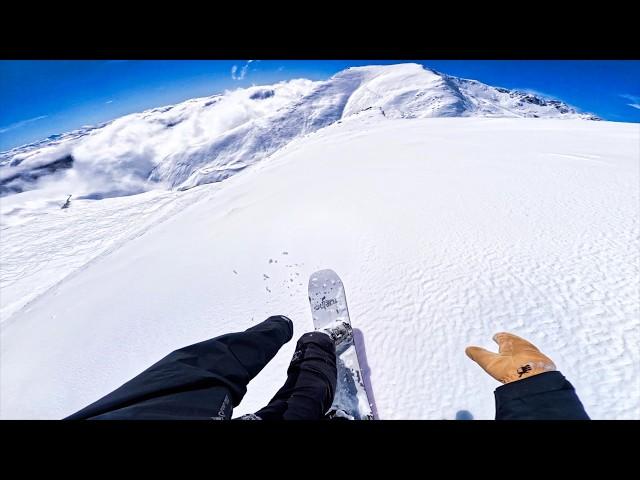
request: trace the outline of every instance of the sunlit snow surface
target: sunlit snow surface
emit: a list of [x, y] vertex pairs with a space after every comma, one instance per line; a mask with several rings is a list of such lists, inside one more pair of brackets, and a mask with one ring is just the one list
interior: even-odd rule
[[361, 331], [378, 415], [387, 419], [494, 418], [493, 389], [499, 385], [466, 357], [463, 349], [471, 343], [495, 349], [490, 336], [503, 329], [528, 338], [550, 356], [575, 387], [592, 418], [640, 418], [639, 229], [638, 225], [640, 125], [570, 120], [507, 118], [390, 118], [367, 110], [293, 142], [270, 157], [220, 183], [204, 185], [185, 191], [159, 191], [102, 200], [75, 200], [63, 211], [44, 188], [1, 198], [1, 301], [2, 313], [0, 411], [2, 418], [58, 418], [68, 415], [116, 388], [172, 350], [231, 331], [240, 331], [274, 314], [288, 315], [295, 323], [294, 337], [256, 378], [235, 415], [254, 411], [263, 406], [283, 383], [297, 337], [313, 328], [306, 289], [309, 274], [321, 268], [333, 268], [345, 282], [353, 326]]

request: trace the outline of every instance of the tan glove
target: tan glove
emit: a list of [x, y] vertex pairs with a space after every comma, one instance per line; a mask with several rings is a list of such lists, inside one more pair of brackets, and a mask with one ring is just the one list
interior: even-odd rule
[[466, 348], [465, 353], [490, 375], [497, 380], [505, 384], [511, 382], [527, 378], [540, 373], [556, 370], [555, 364], [536, 347], [528, 341], [513, 334], [505, 332], [494, 334], [493, 339], [499, 346], [499, 353], [497, 354], [480, 347], [471, 346]]

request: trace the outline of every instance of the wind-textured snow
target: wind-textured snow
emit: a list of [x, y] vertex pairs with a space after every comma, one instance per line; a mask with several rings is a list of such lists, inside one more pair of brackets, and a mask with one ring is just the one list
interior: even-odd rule
[[288, 144], [264, 161], [221, 182], [182, 191], [160, 191], [98, 201], [74, 199], [66, 211], [49, 202], [46, 188], [2, 198], [2, 307], [13, 313], [2, 317], [0, 411], [2, 418], [62, 418], [105, 395], [174, 349], [228, 332], [243, 330], [274, 314], [285, 314], [294, 321], [294, 337], [249, 386], [248, 394], [233, 415], [253, 412], [265, 404], [283, 383], [297, 337], [313, 328], [306, 288], [310, 273], [327, 267], [336, 271], [345, 283], [353, 327], [359, 329], [376, 410], [382, 419], [493, 419], [495, 381], [464, 355], [465, 346], [473, 344], [495, 349], [490, 336], [499, 331], [511, 331], [534, 342], [573, 384], [592, 418], [640, 418], [640, 385], [638, 377], [640, 334], [638, 221], [640, 128], [637, 124], [530, 118], [398, 118], [381, 99], [380, 108], [358, 113]]
[[294, 139], [315, 131], [362, 111], [374, 109], [389, 118], [418, 118], [452, 116], [542, 117], [547, 118], [597, 118], [589, 114], [580, 113], [561, 102], [525, 93], [492, 87], [476, 81], [455, 78], [415, 64], [349, 68], [325, 81], [293, 80], [270, 86], [255, 86], [125, 116], [95, 128], [85, 128], [0, 154], [0, 196], [36, 188], [62, 189], [78, 198], [101, 198], [128, 195], [159, 188], [183, 189], [223, 180], [270, 155]]

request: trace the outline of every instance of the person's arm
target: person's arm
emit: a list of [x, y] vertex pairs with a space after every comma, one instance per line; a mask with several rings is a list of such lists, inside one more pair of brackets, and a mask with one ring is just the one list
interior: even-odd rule
[[496, 334], [493, 338], [500, 347], [497, 354], [479, 347], [467, 347], [466, 354], [495, 379], [505, 384], [495, 390], [496, 412], [496, 420], [537, 420], [576, 419], [585, 420], [589, 419], [573, 387], [556, 368], [555, 363], [526, 340], [512, 334], [504, 332]]

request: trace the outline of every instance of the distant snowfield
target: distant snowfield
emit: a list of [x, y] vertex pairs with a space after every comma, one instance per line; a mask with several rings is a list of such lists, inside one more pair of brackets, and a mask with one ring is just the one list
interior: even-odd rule
[[65, 211], [35, 190], [2, 198], [0, 415], [4, 418], [63, 418], [108, 393], [173, 350], [226, 332], [243, 330], [274, 314], [286, 314], [295, 324], [294, 337], [252, 383], [235, 416], [262, 408], [283, 383], [297, 337], [313, 328], [306, 292], [308, 276], [315, 270], [332, 267], [345, 281], [353, 325], [359, 330], [378, 416], [384, 419], [493, 419], [495, 382], [463, 354], [469, 344], [495, 349], [490, 336], [505, 329], [529, 339], [551, 358], [574, 385], [592, 419], [640, 418], [640, 306], [639, 193], [640, 125], [579, 120], [462, 118], [391, 119], [369, 110], [289, 143], [274, 155], [220, 183], [200, 186], [184, 192], [152, 191], [138, 195], [96, 201], [77, 200]]

